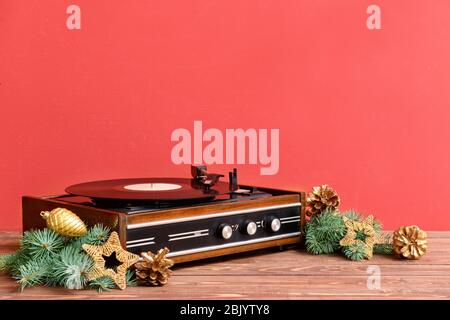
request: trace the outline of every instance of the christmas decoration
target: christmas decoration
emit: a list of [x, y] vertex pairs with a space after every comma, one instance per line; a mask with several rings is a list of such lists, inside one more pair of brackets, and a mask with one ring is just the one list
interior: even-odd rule
[[394, 233], [393, 239], [390, 234], [382, 233], [382, 224], [371, 216], [365, 217], [354, 210], [351, 210], [341, 213], [328, 207], [320, 213], [312, 216], [305, 226], [305, 243], [307, 251], [314, 254], [326, 254], [336, 252], [340, 249], [347, 258], [357, 261], [365, 259], [369, 259], [375, 254], [391, 255], [395, 253], [402, 257], [410, 259], [417, 259], [426, 253], [427, 246], [426, 233], [418, 228], [417, 226], [403, 227]]
[[322, 185], [320, 186], [313, 187], [312, 192], [308, 194], [307, 201], [308, 211], [307, 209], [306, 213], [310, 217], [315, 215], [320, 214], [327, 209], [335, 210], [339, 207], [340, 199], [336, 191], [327, 185]]
[[[384, 234], [380, 234], [378, 243], [375, 244], [373, 249], [373, 253], [375, 254], [392, 255], [393, 253], [392, 239], [392, 235], [389, 233], [382, 233]], [[374, 222], [374, 227], [375, 231], [377, 231], [375, 228], [375, 223]]]
[[396, 255], [409, 259], [418, 259], [426, 253], [427, 247], [427, 234], [416, 226], [403, 227], [395, 232], [393, 238], [388, 233], [382, 233], [382, 224], [371, 216], [365, 217], [353, 209], [339, 214], [338, 208], [340, 200], [336, 192], [327, 185], [321, 185], [313, 188], [307, 199], [308, 210], [307, 214], [311, 217], [305, 226], [305, 243], [307, 251], [314, 254], [323, 254], [336, 252], [340, 249], [347, 258], [357, 261], [371, 258], [373, 254]]
[[361, 221], [353, 220], [348, 218], [344, 215], [343, 219], [346, 229], [346, 233], [345, 237], [340, 240], [340, 245], [344, 247], [351, 247], [344, 250], [344, 254], [348, 253], [347, 257], [352, 258], [360, 257], [360, 249], [364, 246], [364, 258], [370, 259], [373, 254], [373, 249], [374, 245], [378, 242], [378, 236], [373, 227], [373, 223], [374, 219], [373, 216], [370, 216]]
[[337, 212], [327, 208], [321, 215], [314, 215], [306, 225], [306, 232], [305, 243], [308, 251], [314, 254], [325, 254], [334, 252], [339, 249], [339, 242], [345, 233], [345, 226], [341, 215]]
[[[351, 220], [360, 221], [364, 220], [365, 218], [364, 216], [353, 209], [351, 209], [342, 213], [343, 215], [344, 216]], [[374, 218], [373, 220], [373, 224], [372, 225], [374, 229], [377, 233], [380, 233], [382, 229], [382, 225], [381, 222], [380, 222]]]
[[[305, 243], [307, 251], [314, 254], [326, 254], [336, 252], [341, 249], [343, 254], [348, 258], [352, 260], [361, 260], [365, 258], [370, 258], [373, 253], [388, 254], [392, 253], [392, 247], [387, 236], [381, 236], [381, 224], [372, 217], [365, 218], [354, 210], [350, 210], [341, 214], [337, 211], [327, 208], [319, 215], [314, 215], [307, 223], [305, 228], [306, 234], [305, 239]], [[357, 230], [348, 232], [348, 225], [355, 226]], [[371, 241], [372, 236], [376, 241]]]
[[88, 233], [86, 235], [79, 237], [75, 238], [72, 243], [77, 246], [81, 248], [82, 244], [101, 245], [106, 242], [109, 237], [110, 233], [110, 229], [106, 228], [101, 225], [97, 224], [90, 228]]
[[166, 247], [162, 249], [160, 249], [156, 255], [151, 252], [144, 253], [146, 252], [140, 253], [144, 261], [137, 262], [134, 266], [136, 269], [136, 275], [139, 280], [142, 284], [155, 286], [162, 285], [166, 284], [170, 275], [170, 268], [175, 263], [171, 260], [166, 258], [166, 256], [169, 251]]
[[41, 215], [46, 221], [47, 227], [53, 230], [59, 234], [64, 236], [73, 237], [81, 236], [86, 234], [87, 230], [86, 226], [80, 218], [76, 214], [69, 210], [64, 208], [57, 208], [50, 211], [42, 211]]
[[[100, 292], [110, 291], [110, 290], [115, 288], [117, 286], [116, 285], [113, 279], [108, 276], [103, 276], [90, 281], [89, 286], [89, 288], [94, 289]], [[126, 276], [126, 284], [127, 288], [132, 287], [137, 285], [137, 282], [136, 277], [134, 271], [128, 270], [127, 269]]]
[[71, 246], [69, 246], [62, 249], [60, 253], [56, 259], [52, 268], [53, 278], [54, 284], [63, 286], [69, 289], [82, 289], [85, 287], [89, 280], [87, 276], [93, 264], [92, 260], [85, 254], [78, 250], [78, 248]]
[[[60, 286], [70, 289], [95, 289], [99, 292], [108, 291], [116, 287], [121, 289], [139, 284], [157, 286], [167, 284], [174, 262], [166, 257], [169, 251], [166, 247], [154, 254], [150, 252], [142, 252], [141, 257], [127, 251], [121, 246], [118, 234], [99, 224], [87, 229], [84, 223], [70, 210], [58, 208], [49, 212], [45, 211], [41, 213], [47, 223], [48, 228], [23, 232], [20, 249], [13, 253], [0, 255], [0, 272], [7, 272], [16, 279], [21, 289], [35, 285]], [[332, 253], [341, 251], [346, 258], [357, 261], [371, 258], [373, 254], [394, 254], [409, 259], [418, 259], [427, 252], [427, 234], [416, 226], [401, 227], [393, 235], [382, 233], [382, 225], [372, 216], [365, 217], [353, 209], [342, 213], [337, 210], [340, 201], [335, 191], [326, 185], [314, 188], [308, 199], [310, 218], [305, 227], [305, 243], [307, 251], [314, 254]], [[129, 269], [133, 266], [134, 270]]]
[[[95, 263], [93, 267], [87, 276], [87, 280], [94, 280], [100, 277], [107, 276], [113, 279], [117, 286], [121, 289], [126, 289], [126, 273], [129, 268], [139, 260], [139, 256], [124, 250], [121, 245], [117, 232], [112, 232], [108, 240], [102, 245], [95, 245], [83, 244], [82, 247]], [[121, 264], [112, 268], [107, 267], [105, 257], [111, 257], [114, 252], [117, 261], [121, 263]]]
[[31, 232], [29, 231], [25, 232], [22, 238], [21, 243], [23, 247], [27, 248], [27, 253], [34, 259], [38, 260], [42, 258], [48, 258], [56, 253], [62, 249], [64, 245], [64, 239], [58, 234], [54, 230], [44, 229], [42, 230], [38, 230]]
[[[47, 228], [25, 232], [21, 240], [21, 245], [19, 250], [13, 253], [0, 255], [0, 272], [8, 272], [16, 279], [21, 289], [31, 286], [39, 285], [54, 286], [62, 286], [69, 289], [80, 289], [91, 288], [103, 291], [114, 288], [115, 284], [114, 280], [107, 276], [100, 279], [89, 280], [88, 275], [93, 267], [94, 263], [90, 256], [83, 251], [82, 246], [83, 242], [89, 245], [102, 245], [109, 237], [110, 230], [100, 225], [95, 225], [89, 229], [85, 235], [77, 238], [67, 238]], [[134, 272], [128, 270], [125, 276], [126, 286], [136, 285]]]
[[366, 252], [366, 246], [362, 241], [358, 241], [353, 244], [354, 245], [346, 246], [342, 247], [342, 252], [345, 256], [346, 257], [351, 260], [358, 261], [362, 260], [367, 257]]
[[394, 232], [393, 241], [393, 249], [395, 253], [403, 258], [410, 259], [418, 259], [426, 254], [427, 246], [427, 233], [422, 230], [417, 226], [413, 225], [414, 226], [404, 226], [400, 228]]

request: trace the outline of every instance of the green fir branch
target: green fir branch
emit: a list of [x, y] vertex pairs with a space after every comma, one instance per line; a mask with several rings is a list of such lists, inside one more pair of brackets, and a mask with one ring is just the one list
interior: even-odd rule
[[92, 227], [91, 227], [86, 235], [83, 243], [84, 243], [92, 245], [103, 245], [108, 239], [111, 231], [109, 227], [105, 227], [101, 224], [97, 224]]
[[[21, 249], [14, 253], [2, 255], [0, 255], [0, 271], [9, 272], [18, 282], [21, 289], [36, 285], [44, 285], [63, 286], [69, 289], [82, 289], [86, 287], [95, 288], [100, 291], [108, 290], [115, 287], [114, 281], [111, 278], [103, 277], [95, 281], [88, 282], [88, 275], [93, 265], [93, 261], [82, 249], [82, 244], [102, 245], [106, 242], [110, 234], [110, 229], [100, 224], [97, 224], [89, 229], [85, 236], [73, 238], [64, 237], [49, 229], [45, 229], [28, 231], [24, 233], [21, 242]], [[126, 275], [127, 277], [127, 286], [133, 286], [136, 282], [135, 277], [133, 272], [129, 270]]]
[[354, 209], [350, 209], [350, 210], [344, 212], [343, 215], [344, 216], [351, 220], [357, 221], [361, 221], [362, 219], [361, 215], [355, 210]]
[[105, 227], [101, 224], [97, 224], [90, 228], [89, 228], [88, 232], [83, 236], [76, 238], [75, 239], [71, 244], [71, 245], [79, 248], [79, 251], [82, 251], [82, 245], [84, 244], [97, 245], [102, 245], [106, 242], [109, 237], [111, 231], [109, 227]]
[[393, 253], [392, 238], [392, 234], [388, 233], [384, 233], [380, 235], [381, 243], [375, 244], [373, 250], [374, 254], [392, 255]]
[[358, 241], [354, 244], [349, 246], [342, 247], [342, 251], [345, 256], [349, 259], [353, 260], [354, 261], [359, 261], [363, 260], [366, 256], [365, 249], [365, 245], [362, 241]]
[[52, 278], [47, 280], [49, 285], [60, 285], [70, 289], [83, 289], [88, 282], [87, 277], [89, 272], [93, 265], [92, 259], [86, 254], [80, 251], [75, 247], [69, 246], [61, 250], [60, 254], [56, 258], [53, 264], [52, 273]]
[[373, 253], [375, 254], [392, 255], [393, 253], [393, 249], [392, 244], [375, 244], [373, 249]]
[[50, 264], [48, 260], [44, 259], [38, 260], [29, 260], [26, 264], [21, 265], [17, 268], [18, 274], [14, 277], [16, 278], [22, 292], [26, 287], [36, 286], [35, 285], [43, 284], [50, 269]]
[[134, 287], [138, 285], [138, 283], [136, 277], [135, 272], [136, 271], [128, 269], [126, 273], [126, 283], [127, 287]]
[[46, 229], [38, 230], [26, 231], [22, 238], [21, 244], [21, 248], [27, 253], [34, 259], [45, 259], [50, 257], [56, 254], [63, 248], [64, 244], [64, 237], [52, 230], [45, 228]]
[[18, 257], [19, 253], [20, 252], [12, 252], [14, 253], [4, 254], [0, 255], [0, 272], [9, 272], [13, 266]]
[[109, 291], [115, 288], [115, 283], [113, 279], [111, 277], [107, 276], [103, 276], [98, 278], [97, 278], [89, 282], [89, 288], [97, 290], [100, 294], [102, 292]]
[[313, 216], [306, 225], [305, 232], [306, 230], [305, 242], [307, 251], [314, 254], [325, 254], [334, 252], [339, 249], [339, 242], [345, 234], [345, 226], [341, 215], [335, 211], [328, 209], [318, 215]]
[[15, 256], [13, 260], [11, 260], [11, 262], [8, 272], [14, 277], [20, 277], [20, 267], [25, 264], [34, 259], [25, 251], [27, 250], [19, 249], [15, 254]]

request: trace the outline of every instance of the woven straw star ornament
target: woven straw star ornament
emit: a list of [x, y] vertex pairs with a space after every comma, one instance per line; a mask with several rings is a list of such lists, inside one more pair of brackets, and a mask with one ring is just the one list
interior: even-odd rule
[[[94, 262], [94, 265], [87, 278], [90, 281], [103, 276], [110, 276], [121, 290], [126, 288], [126, 271], [135, 263], [139, 260], [139, 256], [129, 252], [122, 248], [117, 232], [113, 231], [107, 241], [107, 242], [100, 246], [91, 245], [87, 244], [83, 244], [82, 247], [87, 254], [90, 255]], [[116, 270], [114, 270], [105, 266], [106, 262], [103, 256], [110, 257], [114, 252], [117, 260], [122, 263], [117, 266]]]
[[[358, 243], [362, 243], [365, 248], [365, 254], [366, 258], [370, 259], [373, 254], [373, 248], [375, 244], [379, 242], [378, 236], [373, 227], [374, 218], [373, 216], [369, 216], [362, 221], [358, 221], [343, 217], [344, 223], [346, 227], [347, 231], [346, 235], [340, 241], [340, 246], [350, 246], [354, 245]], [[362, 234], [363, 239], [358, 238]]]

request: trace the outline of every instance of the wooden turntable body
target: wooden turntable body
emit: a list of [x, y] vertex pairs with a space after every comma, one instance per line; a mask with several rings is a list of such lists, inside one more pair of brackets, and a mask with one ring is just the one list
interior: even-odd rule
[[[45, 222], [40, 216], [41, 211], [48, 211], [58, 207], [66, 208], [74, 212], [89, 226], [100, 223], [118, 232], [123, 246], [129, 250], [138, 253], [142, 251], [155, 251], [165, 246], [170, 249], [170, 257], [177, 263], [214, 257], [258, 249], [298, 243], [302, 240], [305, 221], [305, 194], [301, 192], [289, 191], [267, 188], [257, 188], [259, 193], [271, 195], [253, 198], [246, 196], [239, 196], [234, 199], [224, 199], [164, 208], [148, 208], [144, 206], [129, 209], [123, 207], [111, 208], [95, 206], [88, 197], [68, 195], [43, 197], [23, 196], [23, 231], [45, 227]], [[255, 190], [255, 187], [241, 185], [240, 189]]]

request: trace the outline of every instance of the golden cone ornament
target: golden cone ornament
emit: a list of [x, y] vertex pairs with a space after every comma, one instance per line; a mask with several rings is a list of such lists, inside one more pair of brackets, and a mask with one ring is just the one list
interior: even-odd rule
[[136, 270], [136, 276], [140, 283], [145, 285], [156, 286], [163, 285], [167, 283], [170, 276], [171, 271], [169, 268], [173, 266], [174, 262], [170, 259], [167, 259], [166, 256], [169, 251], [167, 248], [164, 248], [159, 250], [157, 254], [153, 254], [152, 252], [141, 252], [142, 261], [137, 262], [134, 266]]
[[57, 208], [50, 211], [42, 211], [41, 215], [46, 221], [47, 227], [61, 235], [71, 237], [76, 237], [85, 235], [87, 232], [87, 228], [83, 221], [79, 218], [76, 214], [69, 210], [64, 208]]
[[319, 186], [313, 187], [312, 192], [308, 194], [307, 203], [308, 209], [306, 213], [310, 217], [323, 212], [328, 208], [334, 210], [338, 208], [340, 203], [340, 199], [336, 191], [327, 185], [323, 185]]
[[427, 248], [427, 233], [418, 227], [414, 225], [412, 226], [404, 226], [395, 231], [393, 237], [393, 249], [396, 254], [404, 258], [409, 259], [419, 259], [426, 254]]

